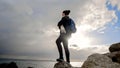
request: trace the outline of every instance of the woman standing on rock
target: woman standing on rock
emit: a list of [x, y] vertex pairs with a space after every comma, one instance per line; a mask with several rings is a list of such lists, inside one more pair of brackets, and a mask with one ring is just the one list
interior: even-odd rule
[[[68, 47], [68, 40], [71, 36], [72, 33], [76, 32], [75, 24], [73, 20], [70, 18], [69, 17], [70, 10], [64, 10], [62, 13], [62, 18], [58, 23], [58, 25], [57, 25], [60, 30], [60, 36], [57, 38], [56, 43], [58, 48], [59, 54], [59, 59], [58, 57], [57, 61], [61, 61], [64, 60], [63, 55], [62, 47], [61, 43], [63, 43], [63, 48], [64, 46], [66, 56], [66, 60], [69, 64], [70, 62], [70, 55]], [[60, 27], [63, 26], [64, 28], [64, 30]]]

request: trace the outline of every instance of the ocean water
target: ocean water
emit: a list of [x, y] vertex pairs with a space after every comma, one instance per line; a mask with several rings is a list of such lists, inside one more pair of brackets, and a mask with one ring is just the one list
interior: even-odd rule
[[[13, 59], [15, 60], [7, 59], [0, 59], [0, 63], [9, 63], [13, 61], [16, 62], [17, 66], [20, 68], [26, 68], [30, 67], [37, 68], [53, 68], [54, 66], [57, 62], [56, 61], [42, 60], [17, 60]], [[75, 67], [81, 67], [82, 63], [83, 62], [71, 62], [71, 65]]]

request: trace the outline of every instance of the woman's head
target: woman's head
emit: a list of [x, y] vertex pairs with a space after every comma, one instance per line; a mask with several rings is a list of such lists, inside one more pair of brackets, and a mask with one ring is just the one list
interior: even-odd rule
[[71, 10], [65, 10], [62, 12], [62, 16], [64, 16], [69, 15], [70, 11]]

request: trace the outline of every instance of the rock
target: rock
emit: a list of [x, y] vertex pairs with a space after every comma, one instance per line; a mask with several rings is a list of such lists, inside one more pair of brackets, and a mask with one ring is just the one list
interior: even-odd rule
[[14, 62], [12, 62], [8, 64], [6, 68], [18, 68], [17, 64]]
[[9, 63], [2, 63], [1, 65], [0, 63], [0, 68], [6, 68], [8, 64]]
[[54, 65], [54, 68], [81, 68], [79, 67], [74, 67], [70, 64], [64, 61], [63, 62], [59, 62]]
[[30, 68], [34, 68], [32, 67], [27, 67]]
[[105, 55], [99, 54], [93, 54], [88, 57], [88, 58], [83, 64], [81, 68], [120, 68], [120, 64], [118, 63], [113, 62], [112, 59]]
[[116, 54], [117, 62], [120, 63], [120, 51], [118, 55], [118, 53]]
[[68, 63], [64, 61], [63, 62], [59, 62], [54, 65], [54, 68], [72, 68], [71, 64]]
[[120, 63], [120, 51], [116, 52], [108, 53], [104, 54], [105, 55], [112, 59], [113, 63], [114, 62]]
[[18, 68], [17, 64], [14, 62], [10, 62], [12, 63], [4, 63], [0, 64], [0, 68]]
[[109, 47], [109, 51], [112, 52], [120, 51], [120, 43], [116, 43], [114, 44], [113, 44]]

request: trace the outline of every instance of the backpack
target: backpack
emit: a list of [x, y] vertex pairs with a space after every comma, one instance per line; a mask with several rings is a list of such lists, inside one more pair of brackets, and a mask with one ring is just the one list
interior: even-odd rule
[[70, 18], [69, 23], [66, 28], [66, 31], [71, 33], [75, 33], [77, 29], [76, 28], [74, 21], [71, 19]]

